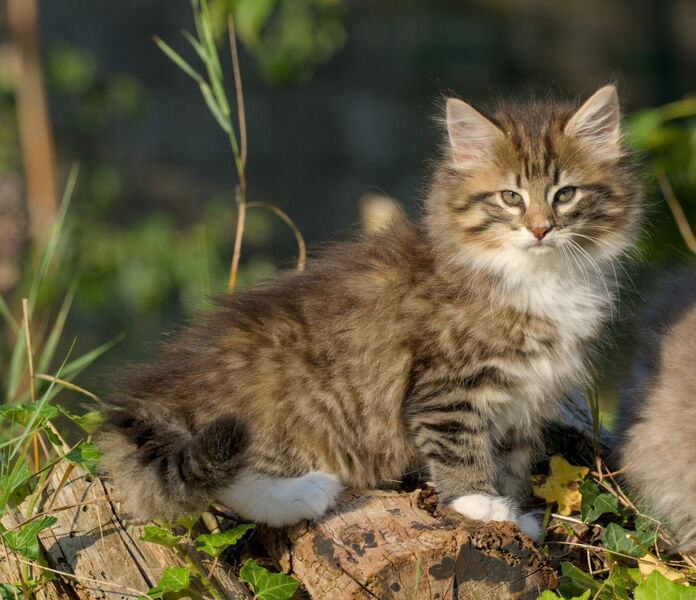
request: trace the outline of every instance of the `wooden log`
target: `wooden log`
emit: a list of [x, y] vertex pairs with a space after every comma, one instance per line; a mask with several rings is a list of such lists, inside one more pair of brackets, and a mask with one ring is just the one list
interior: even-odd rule
[[432, 492], [417, 490], [410, 493], [372, 491], [348, 491], [343, 494], [335, 511], [311, 526], [305, 523], [283, 531], [269, 530], [263, 532], [266, 544], [280, 568], [298, 578], [312, 599], [355, 599], [415, 598], [426, 599], [448, 600], [468, 598], [535, 598], [545, 589], [556, 587], [557, 578], [547, 557], [512, 523], [485, 523], [468, 520], [447, 507], [433, 510]]

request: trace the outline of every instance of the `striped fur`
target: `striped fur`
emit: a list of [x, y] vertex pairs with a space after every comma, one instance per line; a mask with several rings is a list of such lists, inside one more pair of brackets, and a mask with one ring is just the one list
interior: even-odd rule
[[[322, 512], [338, 489], [334, 482], [363, 487], [395, 485], [408, 473], [420, 472], [434, 481], [441, 497], [475, 516], [516, 518], [514, 499], [526, 491], [530, 458], [544, 422], [553, 417], [560, 397], [585, 376], [585, 352], [610, 309], [613, 293], [607, 274], [630, 245], [638, 226], [639, 200], [634, 177], [623, 154], [616, 154], [601, 110], [593, 117], [597, 94], [580, 109], [551, 103], [501, 108], [488, 119], [462, 103], [454, 105], [463, 118], [450, 128], [448, 151], [435, 173], [422, 220], [416, 224], [398, 216], [387, 230], [329, 248], [302, 273], [286, 272], [265, 285], [221, 299], [219, 308], [183, 331], [166, 347], [157, 365], [138, 368], [121, 383], [101, 439], [106, 465], [128, 505], [141, 516], [167, 518], [199, 508], [214, 497], [225, 499], [239, 512], [277, 525]], [[291, 478], [273, 498], [274, 508], [284, 502], [314, 508], [270, 518], [234, 482], [251, 481], [262, 497], [274, 479]], [[564, 184], [577, 186], [576, 200], [557, 207], [548, 196]], [[553, 228], [540, 242], [527, 229], [545, 218]], [[525, 199], [522, 207], [504, 205], [501, 190], [514, 190]], [[305, 498], [297, 489], [310, 473], [315, 496]], [[600, 90], [612, 118], [615, 98]], [[593, 135], [592, 117], [604, 139]]]

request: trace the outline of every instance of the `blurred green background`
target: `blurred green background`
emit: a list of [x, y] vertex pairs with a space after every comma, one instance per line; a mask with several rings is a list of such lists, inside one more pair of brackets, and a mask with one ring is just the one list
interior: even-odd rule
[[[533, 93], [567, 98], [584, 97], [609, 80], [618, 82], [632, 145], [643, 154], [650, 211], [638, 264], [632, 270], [634, 299], [644, 297], [654, 273], [693, 260], [651, 174], [662, 169], [692, 224], [696, 221], [696, 29], [696, 3], [690, 0], [639, 0], [574, 2], [502, 0], [464, 2], [399, 0], [209, 0], [230, 96], [233, 85], [225, 16], [231, 11], [237, 24], [249, 140], [248, 200], [273, 203], [291, 216], [310, 245], [340, 236], [358, 220], [358, 198], [370, 191], [397, 197], [413, 215], [427, 184], [428, 160], [436, 157], [440, 134], [435, 119], [442, 96], [451, 93], [484, 107], [498, 96], [526, 97]], [[56, 154], [57, 188], [61, 188], [71, 162], [80, 162], [80, 178], [61, 243], [60, 256], [43, 288], [37, 309], [48, 321], [73, 283], [78, 286], [64, 341], [82, 352], [124, 332], [128, 335], [81, 382], [100, 394], [114, 364], [150, 355], [160, 334], [202, 306], [205, 289], [221, 294], [226, 288], [235, 224], [234, 188], [236, 176], [228, 141], [206, 109], [197, 88], [152, 42], [158, 34], [193, 64], [199, 64], [180, 32], [194, 29], [188, 0], [143, 0], [117, 3], [100, 0], [41, 0], [35, 29]], [[26, 171], [20, 146], [17, 48], [22, 43], [5, 9], [0, 20], [0, 257], [1, 291], [12, 307], [25, 294], [37, 254], [26, 231]], [[294, 263], [297, 252], [292, 232], [270, 212], [249, 210], [239, 285], [248, 285]], [[616, 344], [602, 370], [609, 392], [616, 387], [631, 353], [616, 351], [630, 342], [631, 301], [627, 301], [613, 328]], [[3, 353], [11, 347], [11, 332], [3, 333]]]

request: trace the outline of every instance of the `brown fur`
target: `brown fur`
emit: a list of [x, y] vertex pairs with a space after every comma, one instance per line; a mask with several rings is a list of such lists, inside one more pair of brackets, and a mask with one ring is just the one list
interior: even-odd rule
[[[505, 135], [474, 168], [460, 169], [449, 152], [436, 171], [421, 223], [398, 217], [386, 231], [332, 247], [301, 272], [286, 272], [265, 285], [221, 299], [218, 310], [199, 318], [200, 322], [180, 333], [155, 365], [139, 367], [121, 384], [101, 440], [105, 464], [131, 508], [145, 517], [169, 517], [201, 508], [243, 468], [278, 477], [293, 477], [317, 470], [335, 474], [351, 486], [390, 486], [412, 472], [421, 472], [434, 480], [443, 501], [474, 493], [518, 496], [526, 489], [530, 457], [545, 419], [553, 418], [560, 397], [584, 376], [584, 353], [611, 304], [611, 292], [604, 294], [604, 270], [626, 250], [637, 229], [639, 209], [635, 181], [624, 157], [606, 156], [563, 131], [575, 109], [571, 106], [541, 103], [501, 109], [490, 118]], [[581, 231], [588, 237], [578, 242], [587, 254], [611, 246], [611, 257], [595, 273], [590, 263], [570, 278], [582, 256], [561, 250], [535, 258], [520, 249], [520, 276], [509, 266], [495, 268], [500, 256], [518, 256], [504, 246], [506, 236], [535, 224], [540, 215], [552, 220], [556, 232]], [[583, 200], [569, 213], [539, 200], [539, 194], [568, 171], [583, 187]], [[501, 179], [512, 177], [531, 195], [530, 206], [515, 213], [500, 204]]]

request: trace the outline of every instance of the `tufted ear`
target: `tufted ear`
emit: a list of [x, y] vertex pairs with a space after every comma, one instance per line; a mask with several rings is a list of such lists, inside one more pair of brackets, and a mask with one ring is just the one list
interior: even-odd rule
[[569, 120], [564, 129], [565, 134], [579, 139], [589, 144], [608, 158], [614, 158], [619, 156], [621, 151], [620, 113], [617, 91], [612, 84], [601, 88], [586, 101]]
[[504, 138], [501, 130], [467, 103], [451, 97], [447, 101], [447, 128], [455, 166], [466, 168], [486, 157], [494, 143]]

